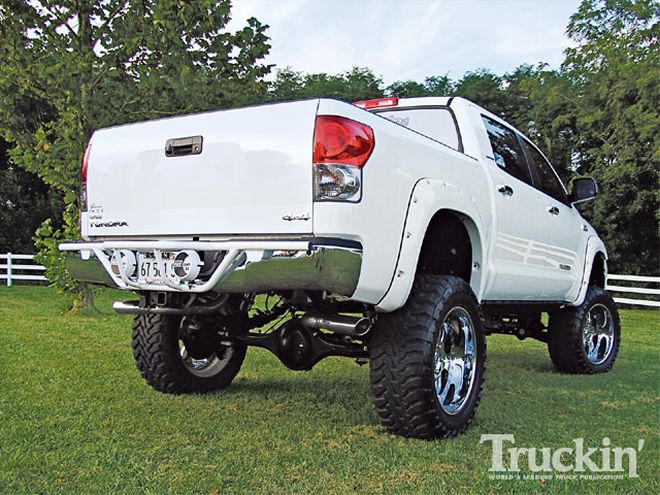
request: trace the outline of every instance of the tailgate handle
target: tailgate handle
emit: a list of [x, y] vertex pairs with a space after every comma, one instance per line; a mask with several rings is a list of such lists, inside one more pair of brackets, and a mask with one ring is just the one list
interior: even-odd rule
[[168, 157], [176, 157], [181, 156], [196, 155], [202, 153], [203, 141], [203, 137], [201, 136], [196, 136], [168, 139], [165, 148], [165, 155]]

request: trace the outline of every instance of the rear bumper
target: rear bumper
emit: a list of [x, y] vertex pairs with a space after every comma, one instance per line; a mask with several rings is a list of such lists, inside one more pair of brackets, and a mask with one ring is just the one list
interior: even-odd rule
[[[362, 248], [355, 243], [338, 240], [324, 240], [323, 244], [310, 241], [115, 241], [62, 243], [58, 248], [65, 253], [66, 267], [72, 277], [83, 282], [129, 290], [147, 290], [196, 293], [212, 291], [231, 293], [247, 293], [274, 290], [322, 290], [350, 297], [354, 293], [358, 283], [362, 262]], [[192, 282], [172, 281], [166, 285], [138, 283], [135, 279], [112, 270], [110, 260], [114, 252], [122, 249], [159, 254], [165, 251], [180, 251], [186, 249], [201, 251], [226, 251], [225, 258], [207, 279]]]

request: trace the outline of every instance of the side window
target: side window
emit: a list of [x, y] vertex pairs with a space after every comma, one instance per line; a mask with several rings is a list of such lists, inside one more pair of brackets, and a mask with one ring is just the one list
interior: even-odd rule
[[502, 169], [520, 180], [532, 185], [530, 172], [522, 149], [515, 133], [510, 129], [487, 117], [482, 116], [483, 121], [490, 141], [493, 149], [495, 163]]
[[536, 148], [528, 143], [525, 139], [521, 138], [524, 147], [530, 162], [530, 167], [535, 176], [537, 184], [537, 188], [549, 196], [563, 203], [567, 203], [565, 192], [559, 180], [548, 162]]

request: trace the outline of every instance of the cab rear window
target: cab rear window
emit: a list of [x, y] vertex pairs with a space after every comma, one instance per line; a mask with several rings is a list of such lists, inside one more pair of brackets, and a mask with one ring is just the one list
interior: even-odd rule
[[400, 109], [376, 112], [377, 114], [401, 125], [442, 143], [452, 148], [460, 151], [460, 140], [459, 135], [454, 118], [451, 112], [448, 108], [435, 108], [411, 109]]

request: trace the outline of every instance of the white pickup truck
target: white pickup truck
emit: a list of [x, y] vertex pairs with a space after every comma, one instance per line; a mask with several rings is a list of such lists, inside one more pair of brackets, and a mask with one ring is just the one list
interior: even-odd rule
[[463, 98], [386, 98], [349, 104], [329, 99], [314, 99], [197, 114], [97, 130], [84, 156], [81, 226], [84, 241], [61, 244], [70, 274], [81, 281], [137, 292], [139, 300], [114, 303], [116, 311], [134, 315], [133, 350], [138, 369], [152, 388], [167, 393], [203, 392], [227, 386], [238, 372], [249, 344], [269, 349], [290, 369], [308, 370], [325, 356], [349, 356], [369, 365], [374, 402], [384, 426], [393, 433], [427, 439], [457, 435], [471, 424], [483, 389], [487, 333], [507, 333], [546, 341], [556, 369], [571, 373], [607, 372], [612, 366], [620, 346], [620, 321], [615, 304], [605, 290], [607, 250], [592, 227], [581, 216], [574, 205], [597, 195], [597, 184], [590, 178], [574, 179], [569, 193], [539, 149], [521, 133], [495, 115]]

